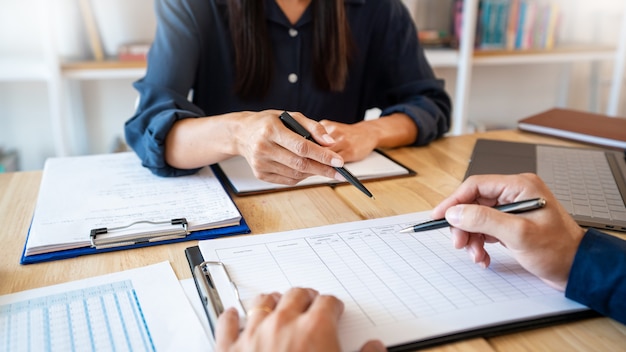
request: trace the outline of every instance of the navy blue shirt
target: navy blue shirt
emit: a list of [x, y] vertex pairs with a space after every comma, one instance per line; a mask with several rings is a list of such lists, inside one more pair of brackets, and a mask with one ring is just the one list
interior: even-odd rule
[[583, 304], [600, 313], [626, 324], [626, 241], [611, 235], [606, 234], [594, 229], [589, 229], [584, 236], [580, 244], [571, 269], [565, 294], [569, 298]]
[[[451, 102], [444, 89], [443, 81], [436, 79], [419, 43], [415, 26], [407, 10], [400, 0], [345, 0], [347, 15], [356, 50], [351, 63], [345, 89], [341, 92], [331, 92], [318, 89], [314, 83], [312, 65], [312, 15], [310, 6], [295, 25], [291, 25], [274, 0], [265, 1], [268, 30], [274, 57], [274, 75], [267, 94], [263, 99], [241, 100], [234, 92], [234, 55], [229, 31], [226, 0], [157, 0], [156, 4], [157, 28], [156, 36], [148, 56], [148, 66], [146, 76], [133, 84], [141, 96], [136, 113], [125, 125], [126, 140], [142, 160], [142, 164], [158, 175], [169, 176], [189, 174], [197, 170], [181, 170], [170, 167], [164, 160], [164, 141], [174, 122], [180, 119], [215, 115], [239, 111], [259, 111], [267, 109], [297, 111], [314, 120], [326, 119], [346, 123], [355, 123], [363, 120], [366, 110], [374, 107], [381, 108], [383, 117], [399, 111], [413, 118], [418, 128], [418, 136], [413, 145], [424, 145], [448, 131], [450, 124]], [[191, 102], [187, 99], [193, 91]]]

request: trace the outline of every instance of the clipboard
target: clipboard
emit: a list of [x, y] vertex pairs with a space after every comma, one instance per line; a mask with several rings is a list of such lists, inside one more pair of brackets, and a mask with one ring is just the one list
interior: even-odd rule
[[46, 159], [36, 206], [29, 227], [20, 263], [27, 264], [70, 258], [85, 255], [185, 241], [210, 239], [229, 235], [249, 233], [249, 228], [232, 198], [218, 178], [206, 167], [191, 175], [176, 177], [158, 177], [142, 166], [135, 152], [51, 158]]
[[141, 248], [150, 246], [197, 240], [206, 240], [231, 235], [250, 233], [250, 229], [246, 222], [242, 217], [238, 225], [195, 231], [187, 231], [186, 226], [181, 231], [183, 219], [174, 219], [162, 222], [159, 224], [171, 224], [172, 231], [167, 234], [162, 232], [158, 233], [148, 233], [137, 236], [131, 240], [125, 239], [124, 241], [112, 243], [99, 243], [96, 238], [103, 233], [104, 228], [93, 229], [90, 238], [95, 239], [91, 246], [26, 256], [26, 248], [25, 246], [20, 260], [20, 264], [31, 264], [56, 260], [72, 258], [85, 255], [137, 248]]
[[[313, 176], [293, 186], [274, 184], [258, 180], [253, 174], [252, 170], [243, 157], [235, 157], [220, 163], [211, 165], [212, 170], [222, 183], [228, 187], [232, 193], [238, 196], [245, 196], [321, 186], [329, 186], [333, 187], [347, 183], [319, 176]], [[399, 178], [416, 176], [417, 172], [391, 157], [380, 149], [375, 149], [370, 156], [363, 161], [345, 164], [345, 168], [358, 178], [360, 182], [365, 182]], [[369, 175], [366, 172], [358, 169], [368, 168], [369, 158], [374, 158], [371, 160], [379, 160], [385, 163], [382, 168]]]
[[[206, 262], [198, 245], [186, 249], [185, 254], [208, 320], [214, 335], [218, 316], [224, 309], [224, 301], [230, 296], [232, 302], [234, 298], [241, 307], [237, 307], [240, 312], [245, 311], [237, 289], [237, 283], [230, 279], [227, 266], [220, 262]], [[413, 351], [419, 349], [428, 348], [440, 345], [478, 337], [487, 338], [522, 331], [540, 328], [573, 321], [600, 316], [597, 312], [587, 309], [570, 312], [522, 319], [493, 325], [481, 326], [440, 335], [432, 337], [420, 338], [410, 342], [399, 345], [386, 346], [389, 351]], [[216, 283], [211, 274], [205, 271], [207, 265], [211, 266], [215, 265], [225, 272], [232, 287], [225, 290], [219, 290]]]

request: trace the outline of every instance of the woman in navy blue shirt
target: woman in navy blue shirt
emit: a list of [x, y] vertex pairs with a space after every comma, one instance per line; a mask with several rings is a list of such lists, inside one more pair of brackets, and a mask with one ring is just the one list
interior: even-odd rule
[[[342, 179], [332, 167], [364, 158], [375, 148], [426, 144], [449, 131], [451, 104], [441, 80], [436, 79], [418, 42], [416, 29], [407, 10], [399, 0], [160, 0], [156, 2], [157, 33], [149, 55], [146, 76], [134, 84], [141, 96], [136, 113], [125, 125], [126, 139], [148, 168], [158, 175], [173, 176], [193, 173], [199, 168], [239, 154], [245, 157], [258, 178], [274, 183], [293, 184], [313, 174]], [[321, 145], [305, 141], [282, 125], [278, 117], [283, 110], [290, 111]], [[365, 111], [376, 107], [382, 109], [381, 118], [364, 121]]]

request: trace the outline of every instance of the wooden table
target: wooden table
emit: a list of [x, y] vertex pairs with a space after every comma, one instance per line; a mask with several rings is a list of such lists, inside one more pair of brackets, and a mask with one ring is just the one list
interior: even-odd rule
[[[254, 234], [258, 234], [430, 210], [459, 185], [464, 175], [473, 146], [477, 138], [484, 138], [566, 145], [575, 145], [575, 143], [517, 131], [494, 131], [484, 133], [442, 138], [425, 147], [394, 149], [385, 152], [419, 173], [415, 177], [369, 182], [367, 186], [377, 198], [373, 201], [364, 197], [353, 186], [321, 187], [243, 197], [234, 197], [235, 201]], [[183, 250], [196, 243], [188, 242], [93, 255], [39, 264], [20, 265], [19, 261], [35, 205], [42, 171], [0, 174], [0, 274], [0, 295], [143, 266], [169, 260], [180, 280], [191, 277]], [[436, 347], [432, 351], [507, 351], [550, 350], [624, 350], [626, 343], [626, 326], [607, 318], [596, 318], [509, 334], [486, 339], [478, 338]]]

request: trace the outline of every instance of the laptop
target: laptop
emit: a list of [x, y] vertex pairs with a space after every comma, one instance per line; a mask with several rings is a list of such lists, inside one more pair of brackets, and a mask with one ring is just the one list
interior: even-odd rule
[[465, 177], [478, 174], [514, 174], [528, 172], [536, 173], [548, 186], [560, 202], [581, 226], [598, 228], [626, 232], [626, 153], [593, 148], [578, 148], [493, 140], [477, 139]]

